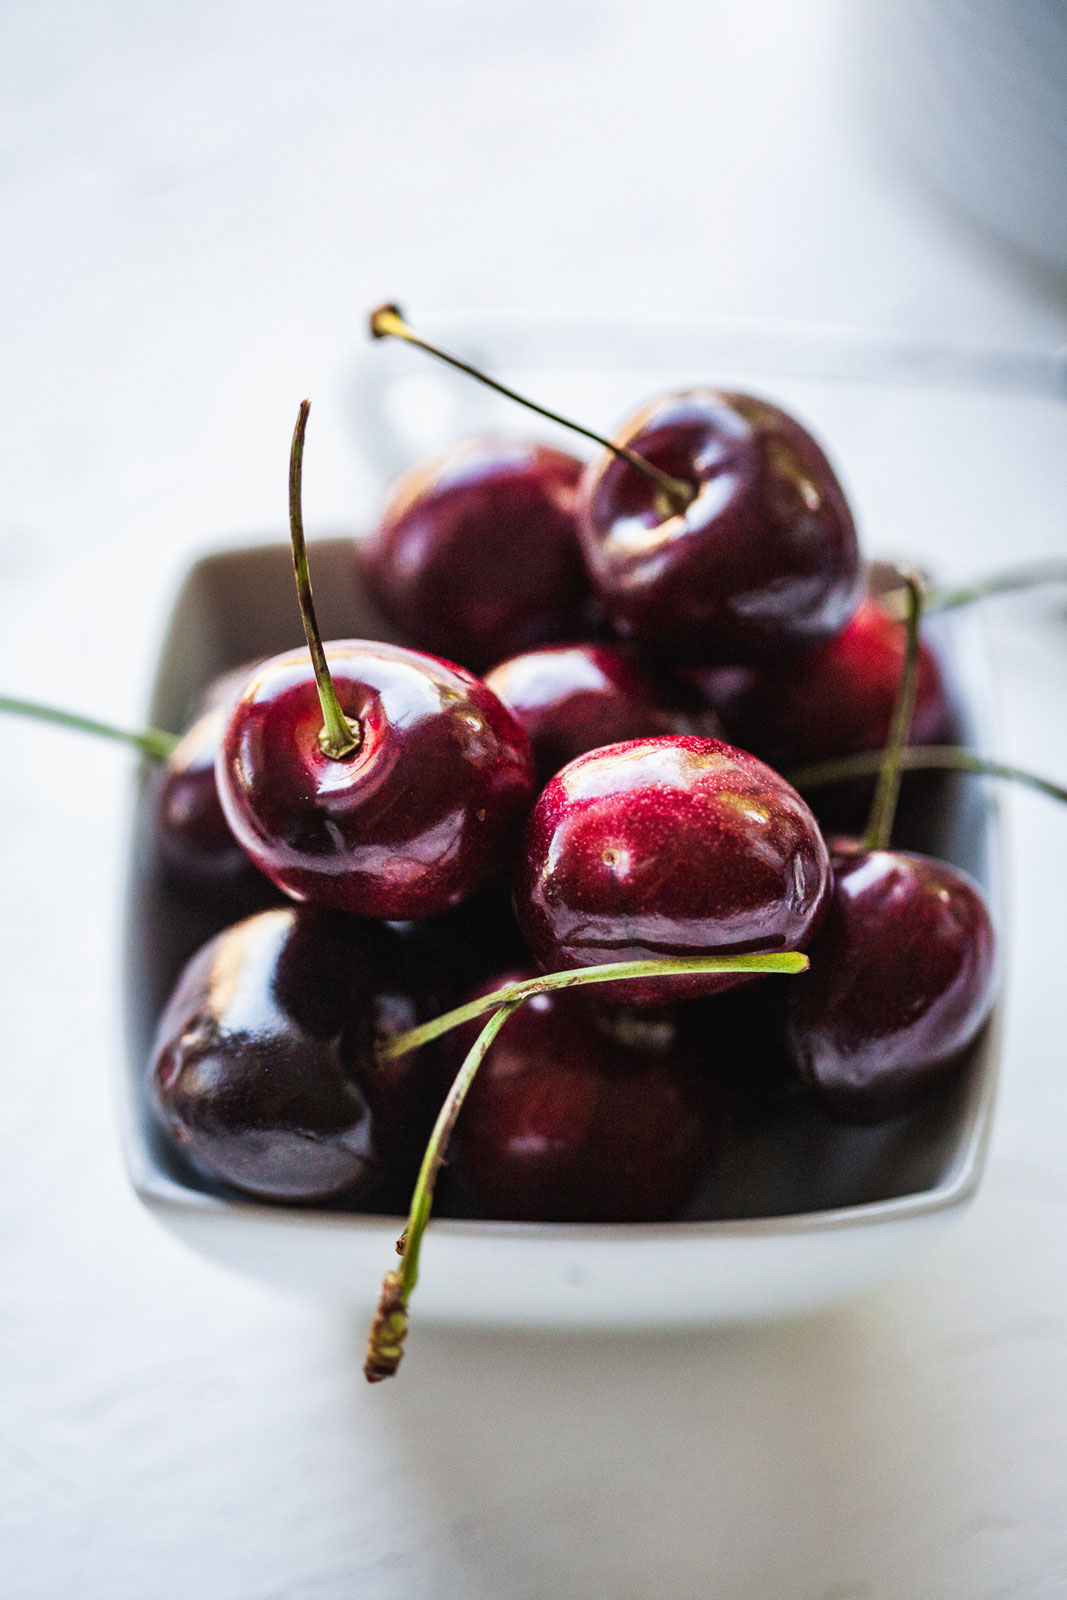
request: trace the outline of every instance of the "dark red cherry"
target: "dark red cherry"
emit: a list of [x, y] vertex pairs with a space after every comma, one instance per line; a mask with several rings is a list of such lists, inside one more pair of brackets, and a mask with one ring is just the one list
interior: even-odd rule
[[718, 717], [685, 685], [666, 672], [654, 670], [617, 645], [588, 643], [548, 646], [513, 657], [486, 674], [485, 682], [515, 714], [531, 739], [540, 786], [562, 767], [579, 755], [596, 748], [637, 738], [688, 733], [714, 738], [722, 732]]
[[613, 439], [692, 488], [689, 505], [670, 504], [656, 486], [627, 463], [604, 451], [587, 467], [579, 495], [583, 547], [596, 592], [620, 634], [657, 647], [674, 657], [712, 663], [747, 663], [816, 646], [837, 633], [853, 613], [860, 595], [860, 561], [855, 528], [844, 494], [822, 449], [801, 425], [779, 408], [746, 395], [698, 389], [654, 399], [629, 419]]
[[416, 919], [443, 912], [479, 889], [508, 864], [533, 794], [533, 766], [527, 737], [513, 716], [481, 682], [464, 670], [414, 651], [373, 642], [345, 641], [326, 647], [339, 705], [358, 737], [358, 749], [341, 759], [327, 754], [320, 740], [323, 717], [311, 661], [306, 650], [278, 656], [256, 668], [232, 709], [216, 768], [222, 804], [235, 835], [262, 871], [293, 898], [389, 920]]
[[[722, 1104], [714, 1082], [703, 1075], [672, 1014], [658, 1013], [653, 1017], [591, 1002], [573, 992], [556, 992], [531, 998], [508, 1020], [485, 1056], [457, 1121], [450, 1154], [451, 1175], [482, 1217], [527, 1221], [630, 1222], [665, 1220], [676, 1216], [688, 1205], [725, 1132]], [[447, 1054], [455, 1071], [483, 1025], [477, 1021], [449, 1037]], [[493, 978], [477, 994], [534, 974], [519, 970]]]
[[531, 442], [492, 437], [468, 440], [412, 468], [396, 483], [379, 526], [357, 552], [378, 602], [410, 643], [480, 671], [506, 656], [551, 640], [581, 635], [590, 590], [578, 544], [574, 497], [583, 464], [568, 454]]
[[876, 1122], [908, 1109], [958, 1061], [989, 1015], [996, 988], [995, 940], [989, 914], [979, 889], [963, 873], [933, 858], [898, 851], [872, 850], [837, 842], [833, 851], [834, 887], [824, 926], [810, 949], [811, 970], [791, 980], [787, 1006], [787, 1035], [796, 1063], [807, 1085], [837, 1117], [856, 1122]]
[[[711, 702], [720, 708], [731, 738], [781, 770], [883, 747], [888, 738], [905, 655], [905, 629], [872, 598], [867, 598], [838, 637], [802, 658], [736, 678], [725, 701], [721, 676], [707, 685]], [[955, 718], [949, 694], [935, 654], [925, 642], [919, 643], [916, 702], [909, 743], [921, 744], [945, 742], [953, 736]]]
[[[818, 927], [829, 891], [829, 863], [825, 845], [811, 811], [784, 779], [749, 754], [714, 740], [684, 736], [631, 741], [588, 753], [569, 764], [545, 787], [531, 815], [516, 880], [516, 907], [523, 933], [544, 971], [639, 959], [796, 950], [802, 948]], [[650, 1005], [716, 992], [746, 980], [739, 976], [685, 976], [613, 984], [613, 1000]]]
[[341, 1196], [360, 1201], [376, 1193], [405, 1152], [417, 1103], [417, 1068], [411, 1056], [379, 1063], [373, 1046], [378, 1035], [402, 1031], [418, 1020], [418, 1006], [397, 972], [389, 930], [314, 909], [287, 907], [261, 913], [219, 934], [189, 961], [159, 1024], [150, 1067], [150, 1100], [157, 1119], [198, 1173], [264, 1199], [305, 1202]]
[[154, 832], [159, 854], [167, 870], [181, 886], [214, 894], [243, 895], [269, 886], [236, 839], [223, 812], [216, 782], [216, 762], [228, 713], [222, 704], [198, 717], [163, 764], [154, 781], [151, 799]]

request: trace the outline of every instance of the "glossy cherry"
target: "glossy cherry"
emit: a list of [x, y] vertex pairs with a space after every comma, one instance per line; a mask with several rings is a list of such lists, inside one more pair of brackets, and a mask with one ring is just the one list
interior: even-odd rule
[[409, 643], [480, 671], [503, 657], [551, 640], [582, 635], [590, 593], [578, 542], [574, 500], [583, 463], [561, 451], [529, 441], [490, 437], [467, 440], [412, 468], [395, 485], [379, 525], [356, 555], [382, 608]]
[[787, 1000], [787, 1037], [805, 1083], [837, 1117], [856, 1122], [879, 1121], [909, 1108], [958, 1061], [987, 1018], [995, 996], [996, 968], [995, 941], [989, 914], [979, 889], [966, 875], [938, 860], [901, 851], [867, 850], [856, 844], [836, 843], [833, 850], [834, 888], [824, 927], [811, 948], [811, 970], [791, 981]]
[[413, 1025], [419, 1010], [409, 985], [399, 977], [402, 964], [388, 930], [317, 910], [289, 907], [260, 913], [214, 937], [187, 965], [159, 1024], [149, 1072], [150, 1099], [156, 1117], [189, 1163], [204, 1176], [265, 1199], [306, 1203], [341, 1196], [358, 1202], [376, 1194], [416, 1134], [417, 1070], [411, 1057], [379, 1062], [374, 1040]]
[[[690, 1202], [726, 1131], [722, 1098], [671, 1014], [643, 1015], [589, 1001], [575, 992], [559, 992], [533, 997], [508, 1019], [487, 1053], [457, 1121], [450, 1152], [450, 1175], [481, 1217], [529, 1221], [632, 1222], [664, 1220], [677, 1216]], [[448, 1040], [447, 1059], [455, 1070], [479, 1033], [481, 1022], [460, 1029]], [[478, 994], [534, 974], [520, 971], [499, 975]]]
[[388, 920], [417, 919], [445, 911], [481, 888], [507, 865], [533, 792], [533, 764], [528, 739], [517, 721], [485, 685], [459, 666], [398, 646], [361, 641], [334, 644], [328, 660], [315, 614], [301, 509], [302, 460], [310, 403], [301, 403], [290, 454], [289, 505], [294, 574], [308, 649], [274, 657], [255, 668], [229, 713], [215, 770], [223, 809], [237, 839], [265, 874], [294, 899]]
[[[751, 755], [714, 740], [683, 736], [630, 741], [588, 753], [567, 765], [544, 789], [531, 816], [516, 880], [516, 907], [523, 933], [545, 972], [613, 961], [803, 949], [816, 930], [829, 893], [829, 863], [825, 845], [810, 809], [785, 780]], [[614, 985], [614, 1000], [650, 1005], [715, 992], [745, 980], [736, 976], [685, 976]]]
[[[875, 598], [866, 598], [840, 635], [819, 649], [786, 664], [736, 676], [731, 684], [716, 676], [705, 686], [712, 704], [720, 710], [731, 738], [782, 771], [843, 755], [882, 749], [887, 742], [904, 663], [905, 639], [900, 621], [891, 617]], [[919, 645], [915, 710], [908, 739], [913, 745], [946, 742], [953, 736], [955, 717], [948, 689], [934, 651], [924, 641]]]
[[443, 912], [487, 884], [509, 861], [533, 796], [533, 765], [526, 734], [496, 696], [468, 672], [415, 651], [373, 642], [348, 641], [329, 645], [329, 666], [341, 710], [358, 739], [357, 749], [340, 759], [326, 753], [320, 738], [323, 720], [312, 662], [304, 650], [278, 656], [256, 668], [230, 713], [217, 765], [218, 788], [231, 829], [258, 867], [291, 897], [371, 917], [405, 920]]
[[580, 521], [583, 547], [595, 589], [618, 632], [679, 658], [712, 663], [748, 663], [813, 647], [833, 637], [851, 617], [860, 597], [860, 559], [854, 523], [843, 492], [821, 447], [798, 422], [774, 405], [747, 395], [702, 388], [663, 396], [640, 408], [612, 438], [689, 487], [689, 497], [670, 499], [626, 462], [605, 451], [589, 463], [580, 490]]
[[513, 657], [485, 675], [485, 682], [515, 714], [531, 739], [539, 784], [543, 786], [560, 768], [579, 755], [596, 748], [637, 738], [678, 734], [718, 737], [722, 731], [718, 717], [688, 686], [663, 670], [655, 670], [619, 646], [603, 643], [548, 646]]
[[944, 862], [889, 848], [901, 777], [901, 754], [913, 716], [919, 673], [919, 641], [923, 594], [919, 578], [906, 577], [907, 615], [903, 669], [881, 770], [863, 841], [837, 843], [833, 853], [834, 884], [827, 919], [812, 951], [811, 968], [788, 999], [787, 1034], [803, 1078], [833, 1114], [855, 1121], [878, 1121], [911, 1107], [931, 1083], [956, 1064], [988, 1016], [995, 993], [995, 943], [990, 918], [977, 885]]

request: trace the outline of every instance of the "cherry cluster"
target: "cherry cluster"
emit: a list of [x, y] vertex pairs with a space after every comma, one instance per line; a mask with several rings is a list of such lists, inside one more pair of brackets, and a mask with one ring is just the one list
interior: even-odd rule
[[[171, 888], [221, 929], [189, 959], [160, 1018], [146, 1080], [154, 1120], [192, 1176], [263, 1200], [411, 1212], [398, 1267], [387, 1274], [364, 1369], [375, 1380], [399, 1364], [421, 1241], [446, 1154], [448, 1203], [473, 1217], [560, 1222], [644, 1222], [698, 1214], [702, 1187], [738, 1134], [804, 1096], [824, 1117], [865, 1124], [906, 1114], [962, 1062], [993, 1006], [996, 960], [991, 918], [976, 885], [944, 861], [891, 846], [903, 770], [941, 766], [1022, 778], [1065, 800], [1067, 791], [955, 747], [953, 707], [936, 657], [919, 635], [924, 591], [919, 579], [862, 562], [850, 506], [820, 444], [787, 412], [746, 394], [699, 388], [650, 400], [608, 440], [567, 422], [598, 446], [588, 462], [528, 440], [466, 440], [405, 474], [354, 562], [402, 643], [319, 637], [302, 523], [301, 479], [308, 404], [301, 406], [290, 457], [290, 530], [306, 648], [248, 664], [211, 684], [184, 735], [136, 733], [4, 696], [0, 707], [131, 742], [159, 764], [149, 793], [156, 845]], [[518, 400], [523, 398], [423, 341], [391, 305], [371, 316], [372, 333], [407, 340]], [[1031, 567], [940, 598], [942, 607], [1065, 574]], [[797, 788], [847, 776], [815, 815]]]
[[[888, 847], [901, 763], [884, 779], [863, 839], [830, 837], [781, 770], [889, 746], [952, 739], [953, 710], [934, 654], [881, 601], [863, 564], [847, 500], [822, 449], [797, 421], [765, 400], [707, 389], [665, 396], [644, 405], [588, 463], [537, 443], [492, 437], [466, 441], [406, 473], [354, 561], [404, 643], [318, 640], [299, 511], [306, 403], [294, 439], [290, 485], [295, 567], [309, 645], [220, 679], [162, 768], [153, 797], [160, 854], [176, 879], [251, 915], [223, 929], [188, 964], [160, 1021], [148, 1079], [154, 1115], [195, 1171], [262, 1199], [383, 1209], [405, 1204], [433, 1116], [440, 1114], [428, 1184], [448, 1149], [450, 1202], [472, 1216], [551, 1221], [645, 1221], [683, 1216], [738, 1127], [805, 1093], [833, 1117], [864, 1123], [902, 1114], [961, 1060], [992, 1007], [995, 960], [991, 922], [977, 887], [948, 864]], [[375, 331], [419, 341], [391, 306], [376, 314]], [[870, 787], [850, 785], [844, 809], [866, 808]], [[474, 1057], [462, 1094], [445, 1101]]]

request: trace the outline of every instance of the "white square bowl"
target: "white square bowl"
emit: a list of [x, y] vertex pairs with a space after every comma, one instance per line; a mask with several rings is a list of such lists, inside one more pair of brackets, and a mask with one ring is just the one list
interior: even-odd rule
[[[915, 1113], [873, 1130], [834, 1127], [814, 1111], [799, 1111], [737, 1145], [703, 1196], [697, 1220], [641, 1225], [549, 1225], [440, 1219], [431, 1223], [422, 1258], [417, 1313], [421, 1321], [488, 1327], [625, 1330], [723, 1325], [792, 1315], [823, 1307], [881, 1281], [958, 1216], [977, 1190], [988, 1144], [999, 1056], [996, 1016], [973, 1047], [967, 1068]], [[143, 804], [135, 809], [127, 910], [126, 987], [128, 1062], [119, 1082], [124, 1145], [134, 1189], [162, 1224], [205, 1256], [283, 1288], [341, 1303], [369, 1317], [385, 1270], [393, 1261], [398, 1218], [326, 1209], [269, 1206], [208, 1188], [187, 1172], [151, 1126], [143, 1092], [145, 1065], [157, 1016], [183, 960], [218, 926], [178, 908], [160, 873]], [[300, 643], [301, 635], [288, 546], [281, 541], [209, 554], [193, 566], [179, 592], [161, 654], [150, 715], [157, 726], [178, 727], [202, 686], [225, 667]], [[997, 812], [989, 784], [947, 776], [909, 844], [930, 850], [970, 872], [996, 904]], [[311, 564], [325, 637], [391, 637], [358, 583], [350, 539], [313, 542]], [[969, 743], [986, 749], [985, 713], [991, 696], [984, 645], [973, 615], [955, 614], [935, 619]], [[384, 453], [393, 468], [420, 447], [397, 433]], [[875, 406], [876, 385], [855, 376], [848, 381]], [[649, 386], [629, 374], [629, 398]], [[774, 398], [781, 386], [760, 384]]]

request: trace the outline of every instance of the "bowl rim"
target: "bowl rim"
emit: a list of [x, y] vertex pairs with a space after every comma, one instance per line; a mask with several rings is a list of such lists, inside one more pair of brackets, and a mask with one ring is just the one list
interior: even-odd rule
[[[553, 1223], [432, 1217], [427, 1228], [435, 1235], [460, 1239], [556, 1240], [613, 1242], [784, 1237], [851, 1230], [935, 1215], [966, 1205], [975, 1195], [987, 1160], [999, 1071], [1002, 1006], [999, 1000], [984, 1028], [967, 1104], [968, 1134], [958, 1157], [942, 1180], [929, 1189], [891, 1198], [829, 1209], [764, 1217], [654, 1223]], [[345, 1212], [229, 1198], [188, 1188], [166, 1174], [155, 1160], [138, 1118], [128, 1072], [122, 1071], [120, 1092], [122, 1143], [127, 1170], [134, 1190], [150, 1208], [196, 1216], [236, 1217], [246, 1224], [394, 1237], [400, 1215]]]

